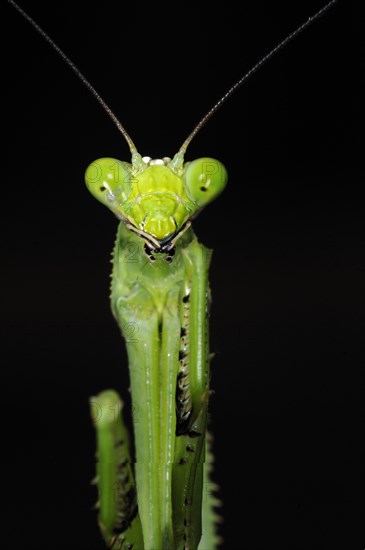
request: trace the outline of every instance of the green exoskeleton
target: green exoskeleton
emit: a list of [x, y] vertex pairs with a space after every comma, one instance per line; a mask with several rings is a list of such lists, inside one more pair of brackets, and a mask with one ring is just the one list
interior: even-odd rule
[[199, 122], [173, 158], [151, 159], [140, 155], [125, 129], [88, 81], [58, 47], [14, 1], [8, 0], [56, 50], [98, 100], [126, 139], [132, 156], [130, 163], [110, 158], [102, 158], [90, 164], [86, 171], [86, 183], [93, 196], [112, 211], [120, 222], [114, 249], [111, 294], [112, 311], [125, 339], [128, 355], [134, 419], [134, 433], [131, 439], [122, 416], [123, 403], [116, 391], [108, 390], [91, 399], [91, 409], [97, 437], [97, 475], [99, 522], [102, 533], [108, 548], [130, 550], [209, 550], [217, 547], [219, 540], [214, 528], [213, 497], [203, 498], [203, 484], [209, 473], [210, 451], [207, 445], [207, 415], [210, 389], [208, 321], [210, 297], [208, 272], [212, 252], [199, 243], [190, 223], [209, 203], [220, 195], [227, 183], [227, 172], [221, 162], [208, 157], [184, 163], [184, 156], [190, 142], [205, 123], [243, 83], [276, 53], [334, 4], [333, 0], [278, 44], [235, 84], [228, 91]]
[[[124, 334], [128, 351], [133, 409], [136, 415], [135, 432], [136, 461], [135, 466], [139, 516], [143, 527], [144, 548], [197, 547], [201, 533], [199, 517], [201, 508], [207, 410], [209, 391], [208, 309], [209, 303], [208, 272], [210, 253], [197, 240], [190, 225], [190, 217], [222, 191], [227, 180], [225, 168], [213, 159], [201, 159], [183, 167], [179, 155], [174, 160], [154, 161], [143, 160], [136, 153], [132, 166], [110, 159], [102, 159], [91, 165], [86, 172], [86, 181], [93, 194], [116, 213], [121, 220], [115, 245], [111, 296], [113, 312]], [[118, 509], [114, 509], [114, 521], [110, 517], [108, 508], [104, 507], [102, 491], [100, 517], [101, 525], [109, 524], [109, 530], [117, 519]], [[130, 534], [125, 543], [142, 546], [142, 540]], [[104, 443], [102, 429], [96, 421], [101, 449]]]
[[[211, 252], [199, 243], [191, 227], [190, 219], [224, 189], [227, 179], [226, 170], [220, 162], [208, 157], [184, 164], [181, 152], [174, 159], [150, 160], [133, 153], [132, 165], [112, 159], [101, 159], [91, 164], [86, 173], [86, 182], [93, 195], [112, 210], [121, 219], [114, 251], [111, 298], [113, 313], [123, 332], [128, 351], [133, 409], [136, 415], [134, 434], [136, 451], [135, 473], [138, 498], [138, 515], [125, 538], [125, 543], [138, 548], [197, 548], [201, 535], [202, 492], [209, 385], [208, 313], [209, 301], [208, 271]], [[125, 515], [125, 511], [114, 504], [109, 505], [110, 491], [100, 493], [100, 523], [108, 542], [112, 541], [119, 514]], [[99, 442], [99, 481], [104, 484], [102, 455], [108, 465], [113, 448], [108, 430], [117, 430], [113, 418], [106, 428], [101, 411], [96, 420]], [[96, 398], [102, 412], [107, 402], [110, 409], [115, 407], [108, 393]], [[114, 446], [126, 445], [125, 437], [114, 438]], [[131, 473], [128, 473], [128, 485], [117, 489], [123, 493], [130, 490]], [[143, 532], [143, 545], [139, 525], [140, 519]], [[131, 513], [136, 511], [127, 501]]]

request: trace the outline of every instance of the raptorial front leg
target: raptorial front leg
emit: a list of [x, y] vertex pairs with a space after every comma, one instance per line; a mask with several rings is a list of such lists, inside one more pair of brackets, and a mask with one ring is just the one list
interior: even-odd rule
[[[145, 550], [169, 548], [164, 542], [164, 537], [161, 522], [161, 505], [159, 479], [160, 448], [159, 444], [160, 414], [159, 354], [160, 345], [158, 316], [151, 294], [137, 283], [126, 296], [123, 292], [124, 287], [119, 295], [118, 286], [113, 287], [113, 309], [125, 339], [128, 354], [134, 425], [134, 439], [136, 454], [135, 468], [138, 500], [138, 508], [141, 519]], [[170, 548], [174, 548], [170, 540]]]
[[178, 401], [178, 407], [180, 420], [177, 431], [173, 477], [173, 498], [175, 531], [181, 542], [177, 547], [178, 550], [197, 550], [202, 533], [202, 517], [203, 485], [205, 461], [205, 442], [207, 423], [207, 413], [209, 394], [209, 346], [208, 323], [209, 297], [208, 272], [211, 252], [194, 239], [183, 252], [185, 267], [184, 292], [181, 298], [182, 352], [180, 356], [181, 370], [184, 389], [182, 396], [186, 396], [186, 404], [181, 407]]
[[179, 364], [180, 341], [181, 333], [180, 305], [183, 294], [183, 286], [180, 282], [171, 288], [167, 295], [162, 317], [160, 370], [161, 417], [160, 437], [161, 445], [160, 481], [162, 505], [162, 516], [165, 532], [169, 534], [169, 538], [174, 540], [174, 546], [169, 548], [179, 549], [183, 543], [183, 532], [178, 526], [183, 526], [184, 516], [184, 508], [173, 510], [173, 482], [176, 442], [176, 435], [178, 422], [176, 404], [177, 387]]
[[108, 389], [90, 399], [90, 409], [97, 436], [96, 471], [95, 482], [98, 488], [98, 500], [97, 507], [99, 511], [98, 519], [101, 532], [108, 547], [117, 550], [133, 547], [134, 550], [143, 550], [143, 541], [140, 520], [137, 510], [137, 498], [129, 444], [129, 435], [122, 416], [122, 410], [123, 404], [117, 392]]

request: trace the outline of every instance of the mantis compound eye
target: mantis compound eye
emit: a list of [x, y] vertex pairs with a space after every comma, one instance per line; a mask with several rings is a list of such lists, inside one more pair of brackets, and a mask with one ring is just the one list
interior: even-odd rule
[[120, 161], [113, 158], [100, 158], [89, 165], [85, 173], [85, 181], [88, 188], [92, 195], [103, 204], [114, 211], [122, 204], [123, 204], [129, 195], [132, 181], [132, 167], [129, 163]]
[[219, 161], [212, 158], [204, 157], [186, 164], [185, 175], [185, 182], [188, 192], [195, 203], [200, 207], [205, 206], [219, 196], [226, 186], [227, 180], [227, 172], [223, 164]]

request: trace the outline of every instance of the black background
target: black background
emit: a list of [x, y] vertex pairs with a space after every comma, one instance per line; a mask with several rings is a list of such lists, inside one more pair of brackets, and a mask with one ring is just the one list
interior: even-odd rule
[[[363, 280], [360, 272], [363, 225], [359, 177], [352, 174], [348, 50], [344, 36], [351, 24], [342, 2], [279, 54], [232, 97], [192, 142], [186, 160], [209, 155], [226, 164], [230, 179], [224, 194], [195, 220], [195, 230], [202, 242], [215, 250], [211, 270], [212, 296], [211, 345], [216, 354], [212, 367], [211, 423], [215, 438], [216, 478], [224, 502], [222, 532], [226, 548], [257, 550], [362, 549], [360, 494], [361, 471], [360, 336], [363, 326]], [[11, 523], [6, 530], [14, 548], [101, 550], [104, 546], [98, 532], [94, 510], [95, 488], [88, 486], [94, 470], [94, 435], [89, 416], [88, 397], [110, 386], [119, 390], [128, 402], [128, 372], [124, 346], [109, 309], [108, 294], [111, 251], [118, 221], [88, 194], [82, 179], [86, 166], [101, 155], [130, 160], [127, 145], [95, 100], [38, 34], [10, 7], [5, 5], [7, 40], [5, 54], [8, 163], [2, 189], [2, 290], [4, 294], [1, 323], [4, 340], [3, 385], [4, 471], [11, 492], [7, 500]], [[301, 2], [265, 1], [232, 6], [142, 5], [105, 1], [93, 8], [90, 2], [22, 3], [27, 10], [78, 66], [124, 123], [142, 154], [154, 157], [172, 156], [197, 121], [228, 88], [264, 54], [324, 3], [306, 0]]]

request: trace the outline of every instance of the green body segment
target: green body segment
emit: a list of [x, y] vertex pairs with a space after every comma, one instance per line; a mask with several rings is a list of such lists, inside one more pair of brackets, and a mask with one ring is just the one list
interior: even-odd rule
[[[195, 542], [188, 547], [196, 549], [201, 533], [201, 496], [209, 380], [207, 329], [207, 301], [208, 295], [207, 276], [209, 252], [197, 241], [191, 229], [176, 243], [176, 253], [172, 263], [168, 264], [163, 256], [151, 263], [144, 252], [142, 239], [130, 232], [122, 222], [119, 227], [114, 256], [112, 291], [112, 305], [114, 314], [124, 334], [128, 352], [134, 416], [136, 459], [135, 465], [139, 512], [141, 519], [146, 550], [184, 548], [190, 539]], [[186, 303], [190, 303], [189, 321], [190, 327], [190, 348], [189, 355], [192, 402], [191, 418], [185, 434], [177, 436], [176, 392], [181, 346], [181, 312], [186, 309]], [[136, 250], [134, 255], [126, 254], [127, 250]], [[195, 325], [202, 322], [201, 329]]]
[[[223, 164], [207, 157], [183, 165], [181, 153], [171, 160], [145, 162], [137, 153], [131, 165], [112, 159], [100, 159], [91, 165], [86, 172], [86, 182], [93, 195], [121, 218], [114, 250], [111, 296], [112, 311], [120, 327], [127, 346], [134, 422], [135, 473], [137, 500], [137, 508], [125, 519], [126, 507], [120, 499], [115, 506], [109, 494], [101, 498], [100, 524], [110, 548], [136, 550], [142, 545], [143, 550], [197, 550], [202, 533], [202, 516], [205, 451], [209, 386], [208, 314], [210, 297], [208, 275], [211, 252], [198, 242], [188, 221], [224, 189], [227, 177]], [[101, 426], [97, 426], [99, 452], [103, 444], [105, 453], [115, 453], [109, 468], [117, 461], [117, 450], [112, 448], [113, 436], [108, 441]], [[103, 482], [109, 487], [114, 474], [106, 468], [99, 485], [99, 493]]]
[[118, 394], [112, 390], [108, 390], [90, 399], [91, 414], [97, 434], [96, 481], [98, 488], [98, 500], [97, 507], [99, 511], [99, 524], [101, 532], [108, 546], [112, 545], [119, 532], [122, 532], [126, 549], [128, 544], [132, 544], [135, 550], [143, 550], [143, 540], [140, 520], [137, 511], [137, 497], [130, 451], [129, 435], [122, 418], [122, 410], [123, 404]]

